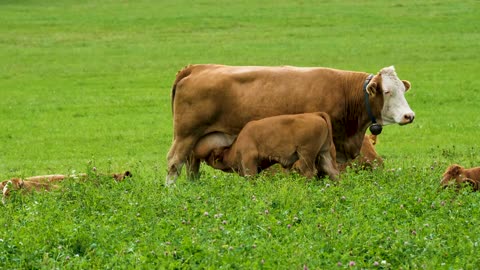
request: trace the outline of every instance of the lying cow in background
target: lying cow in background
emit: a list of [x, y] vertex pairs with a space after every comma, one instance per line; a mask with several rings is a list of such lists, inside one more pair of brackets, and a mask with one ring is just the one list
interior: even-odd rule
[[[254, 175], [276, 163], [281, 164], [284, 168], [296, 170], [302, 175], [309, 178], [326, 174], [332, 179], [336, 179], [338, 174], [336, 163], [336, 154], [332, 136], [332, 130], [329, 116], [324, 112], [290, 115], [283, 115], [270, 117], [247, 123], [231, 146], [226, 146], [213, 149], [207, 157], [202, 156], [211, 167], [225, 171], [234, 171], [243, 176], [249, 176]], [[198, 157], [202, 154], [200, 150], [206, 149], [201, 142], [197, 148], [196, 156]]]
[[413, 122], [415, 115], [405, 99], [405, 93], [411, 86], [408, 81], [399, 79], [393, 66], [382, 69], [374, 76], [364, 72], [347, 71], [327, 68], [306, 68], [286, 66], [278, 67], [206, 65], [189, 65], [178, 72], [172, 88], [171, 97], [173, 117], [173, 142], [168, 153], [168, 173], [165, 184], [169, 185], [174, 184], [184, 164], [186, 164], [188, 178], [198, 177], [200, 160], [194, 156], [194, 147], [202, 137], [212, 133], [222, 133], [228, 136], [237, 136], [248, 122], [272, 116], [322, 111], [327, 113], [331, 119], [336, 156], [339, 163], [345, 163], [359, 155], [366, 129], [375, 121], [382, 125], [396, 124], [405, 125]]
[[457, 164], [453, 164], [448, 167], [442, 177], [441, 184], [443, 187], [447, 187], [452, 182], [458, 187], [462, 187], [462, 184], [467, 184], [471, 185], [473, 190], [475, 191], [479, 190], [480, 186], [480, 167], [478, 167], [467, 169]]
[[[48, 175], [44, 175], [28, 177], [24, 179], [18, 178], [13, 178], [9, 180], [6, 180], [0, 183], [0, 190], [2, 190], [3, 196], [2, 202], [5, 203], [4, 199], [9, 195], [11, 190], [22, 190], [26, 192], [38, 191], [36, 192], [55, 190], [59, 188], [59, 186], [54, 184], [53, 183], [62, 181], [69, 178], [74, 179], [86, 179], [88, 175], [83, 173], [76, 175], [64, 175], [60, 174]], [[118, 182], [123, 181], [127, 177], [132, 177], [131, 171], [126, 171], [122, 173], [116, 173], [108, 175]]]
[[359, 170], [368, 169], [376, 169], [379, 167], [383, 166], [383, 160], [378, 154], [375, 149], [374, 145], [376, 145], [377, 141], [377, 135], [370, 134], [370, 135], [366, 134], [363, 141], [359, 156], [353, 160], [343, 164], [339, 164], [339, 170], [342, 171], [346, 170], [347, 167], [350, 167], [354, 169], [361, 169]]

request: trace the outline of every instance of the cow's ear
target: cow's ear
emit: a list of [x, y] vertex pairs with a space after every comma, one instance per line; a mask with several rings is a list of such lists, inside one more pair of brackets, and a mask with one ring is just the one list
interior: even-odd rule
[[403, 85], [404, 83], [405, 88], [405, 92], [409, 90], [411, 88], [411, 84], [410, 82], [406, 80], [402, 80]]
[[374, 97], [376, 92], [377, 84], [376, 82], [371, 82], [367, 85], [367, 89], [366, 90], [368, 94], [372, 97]]
[[379, 89], [381, 90], [381, 78], [380, 74], [377, 74], [377, 75], [373, 77], [369, 83], [366, 88], [367, 93], [372, 97], [374, 97]]

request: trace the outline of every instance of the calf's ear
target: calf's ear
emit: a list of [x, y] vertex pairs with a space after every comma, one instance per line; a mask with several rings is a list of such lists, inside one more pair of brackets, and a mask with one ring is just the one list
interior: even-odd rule
[[455, 164], [455, 165], [452, 166], [450, 171], [452, 174], [452, 175], [456, 176], [460, 174], [461, 174], [461, 172], [463, 168], [460, 166]]
[[411, 84], [410, 82], [406, 80], [402, 80], [403, 85], [404, 83], [405, 88], [405, 92], [406, 92], [411, 88]]

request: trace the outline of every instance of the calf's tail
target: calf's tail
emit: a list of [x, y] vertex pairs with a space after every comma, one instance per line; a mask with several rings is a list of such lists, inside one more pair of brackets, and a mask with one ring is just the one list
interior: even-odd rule
[[327, 124], [328, 128], [328, 138], [327, 136], [328, 141], [332, 142], [333, 144], [333, 133], [332, 126], [331, 122], [330, 117], [327, 113], [324, 112], [320, 112], [319, 115], [324, 119]]

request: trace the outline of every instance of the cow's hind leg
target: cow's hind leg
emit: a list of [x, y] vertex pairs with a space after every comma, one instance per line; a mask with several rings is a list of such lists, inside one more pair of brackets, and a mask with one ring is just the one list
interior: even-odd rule
[[175, 184], [176, 180], [180, 174], [183, 166], [192, 152], [195, 141], [196, 143], [196, 138], [192, 136], [185, 138], [181, 139], [178, 137], [175, 138], [167, 156], [168, 162], [168, 173], [166, 179], [165, 185], [168, 186]]

